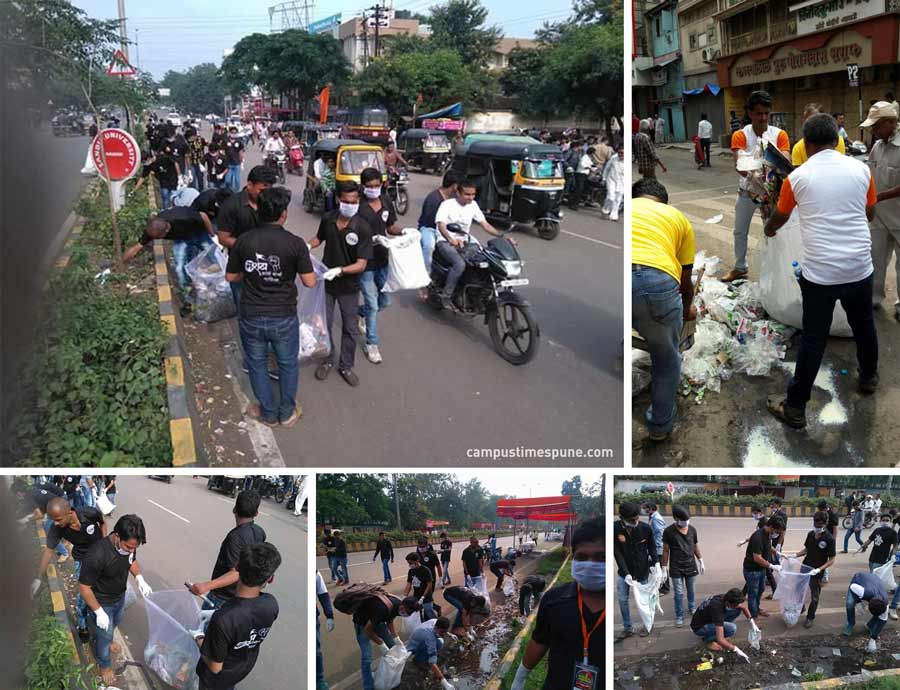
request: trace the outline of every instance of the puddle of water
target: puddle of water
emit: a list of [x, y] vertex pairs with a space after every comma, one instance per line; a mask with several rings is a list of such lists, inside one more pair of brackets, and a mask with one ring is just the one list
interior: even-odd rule
[[481, 650], [479, 665], [480, 670], [484, 673], [490, 673], [498, 656], [497, 650], [497, 646], [494, 644], [490, 644]]

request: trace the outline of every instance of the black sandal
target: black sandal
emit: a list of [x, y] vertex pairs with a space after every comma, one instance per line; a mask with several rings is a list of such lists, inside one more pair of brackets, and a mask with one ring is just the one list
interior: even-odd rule
[[803, 410], [797, 411], [793, 408], [789, 408], [786, 404], [786, 396], [778, 396], [774, 395], [767, 398], [767, 409], [776, 419], [789, 426], [796, 429], [801, 429], [805, 428], [806, 424], [805, 412]]

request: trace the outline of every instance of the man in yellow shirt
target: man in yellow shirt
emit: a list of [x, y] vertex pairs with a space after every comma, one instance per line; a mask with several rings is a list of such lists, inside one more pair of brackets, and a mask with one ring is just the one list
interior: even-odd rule
[[646, 340], [651, 358], [651, 405], [645, 414], [651, 441], [661, 442], [667, 439], [674, 425], [676, 392], [680, 381], [681, 359], [679, 344], [684, 321], [696, 319], [696, 311], [692, 305], [693, 289], [691, 278], [695, 249], [694, 231], [682, 212], [668, 205], [667, 189], [655, 179], [644, 178], [632, 186], [632, 326]]
[[[805, 141], [802, 137], [794, 146], [791, 153], [791, 161], [793, 166], [797, 167], [806, 162], [808, 158]], [[805, 106], [803, 114], [803, 124], [813, 115], [821, 113], [821, 106], [817, 103], [810, 103]], [[846, 155], [846, 148], [842, 137], [839, 136], [838, 143], [835, 149], [842, 155]]]

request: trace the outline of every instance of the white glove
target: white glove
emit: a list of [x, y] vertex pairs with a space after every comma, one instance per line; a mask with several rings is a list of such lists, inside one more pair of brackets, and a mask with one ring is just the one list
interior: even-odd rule
[[630, 587], [634, 585], [634, 581], [631, 575], [630, 574], [625, 576], [624, 581], [626, 585]]
[[390, 649], [386, 643], [382, 642], [379, 648], [382, 652], [383, 655], [387, 655], [390, 651]]
[[31, 519], [32, 521], [33, 515], [29, 514], [18, 520], [17, 519], [18, 524], [23, 525], [27, 524]]
[[212, 236], [212, 240], [217, 247], [224, 252], [225, 248], [221, 243], [219, 239], [217, 234], [216, 234]]
[[441, 681], [441, 686], [443, 690], [455, 690], [455, 687], [445, 678], [444, 677]]
[[699, 560], [699, 571], [701, 575], [705, 574], [705, 566], [704, 561], [701, 557]]
[[661, 570], [661, 578], [662, 580], [666, 580], [668, 576], [668, 567], [662, 565]]
[[377, 244], [384, 247], [388, 247], [390, 243], [386, 237], [382, 235], [375, 235], [373, 238], [373, 243]]
[[783, 567], [779, 564], [770, 564], [770, 569], [774, 572], [781, 572]]
[[750, 619], [751, 629], [755, 632], [761, 632], [760, 628], [758, 626], [755, 621], [756, 620]]
[[525, 690], [525, 684], [530, 671], [520, 663], [520, 665], [518, 669], [513, 682], [509, 690]]
[[335, 627], [335, 623], [333, 618], [327, 618], [326, 621], [326, 629], [329, 633], [333, 631]]
[[409, 230], [408, 228], [402, 228], [400, 234], [403, 235], [407, 235]]
[[39, 579], [34, 579], [31, 585], [30, 591], [31, 599], [35, 596], [39, 590], [43, 582]]
[[737, 655], [745, 660], [749, 663], [750, 663], [749, 657], [739, 648], [735, 646], [733, 650], [733, 652], [737, 654]]
[[96, 617], [96, 623], [99, 628], [103, 630], [108, 632], [110, 630], [111, 624], [109, 617], [103, 608], [101, 607], [94, 612]]
[[336, 268], [331, 268], [325, 271], [323, 275], [324, 280], [329, 281], [341, 275], [342, 271], [342, 267], [334, 267]]
[[814, 568], [807, 573], [805, 573], [811, 577], [813, 577], [819, 575], [821, 571], [819, 568]]
[[215, 609], [203, 609], [199, 612], [199, 616], [200, 628], [201, 630], [206, 628], [216, 611]]
[[424, 602], [424, 595], [417, 600], [417, 604], [420, 606], [422, 606]]
[[140, 593], [144, 597], [149, 597], [153, 593], [152, 589], [146, 581], [142, 574], [136, 575], [136, 581], [138, 585]]

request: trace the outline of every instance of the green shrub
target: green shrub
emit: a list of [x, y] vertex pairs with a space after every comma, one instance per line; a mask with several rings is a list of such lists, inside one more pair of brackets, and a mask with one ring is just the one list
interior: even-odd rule
[[84, 669], [76, 662], [69, 637], [52, 614], [41, 614], [33, 620], [28, 643], [24, 690], [96, 690], [99, 686], [98, 679], [91, 673], [92, 667]]
[[[749, 495], [740, 495], [736, 497], [732, 494], [715, 495], [711, 494], [684, 493], [675, 495], [674, 504], [704, 506], [711, 505], [734, 506], [751, 506], [755, 504], [766, 506], [775, 496], [769, 494]], [[660, 506], [673, 504], [667, 493], [625, 493], [617, 492], [614, 497], [614, 501], [618, 505], [625, 501], [631, 501], [636, 503], [653, 502]], [[805, 496], [782, 499], [783, 506], [802, 506], [815, 507], [819, 501], [824, 500], [835, 509], [842, 507], [842, 500], [834, 497], [814, 497]], [[898, 497], [883, 496], [884, 500], [884, 507], [892, 507], [898, 504]]]

